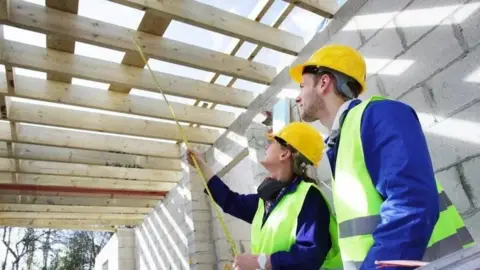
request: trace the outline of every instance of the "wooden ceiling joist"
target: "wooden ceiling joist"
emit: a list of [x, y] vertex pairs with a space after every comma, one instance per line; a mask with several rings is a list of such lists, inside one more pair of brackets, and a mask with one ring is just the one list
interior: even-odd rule
[[143, 219], [145, 215], [141, 214], [127, 214], [95, 213], [79, 213], [65, 212], [61, 213], [53, 212], [0, 212], [0, 219], [44, 219], [64, 219], [62, 220], [71, 219], [88, 219], [109, 220], [113, 220], [117, 219], [124, 220], [137, 220], [139, 221]]
[[[79, 41], [126, 52], [127, 53], [121, 63], [143, 68], [143, 61], [137, 52], [131, 36], [131, 29], [80, 16], [57, 10], [45, 8], [41, 6], [18, 0], [13, 0], [16, 5], [12, 7], [10, 19], [7, 24], [43, 33], [52, 36], [57, 36], [65, 40]], [[183, 65], [236, 77], [261, 83], [270, 83], [276, 72], [274, 67], [215, 51], [169, 39], [161, 37], [157, 35], [142, 31], [157, 27], [161, 30], [164, 26], [162, 21], [162, 25], [140, 24], [141, 28], [135, 34], [137, 40], [147, 57]], [[159, 17], [147, 11], [142, 23], [149, 20], [154, 20], [150, 16]], [[128, 89], [128, 85], [121, 85], [124, 89]], [[116, 81], [111, 81], [117, 86]]]
[[8, 151], [5, 142], [0, 142], [0, 156], [3, 157], [23, 159], [78, 163], [90, 165], [100, 165], [118, 167], [165, 170], [182, 171], [181, 161], [179, 159], [165, 158], [150, 156], [136, 155], [89, 150], [49, 146], [23, 143], [12, 143], [12, 156], [8, 156]]
[[7, 20], [9, 16], [10, 4], [11, 6], [10, 0], [0, 0], [0, 23]]
[[[103, 91], [93, 88], [59, 82], [49, 81], [25, 76], [15, 75], [15, 96], [46, 101], [92, 108], [143, 116], [173, 120], [171, 113], [166, 105], [165, 101], [157, 99], [123, 93]], [[170, 103], [179, 121], [202, 124], [217, 127], [227, 127], [235, 120], [235, 115], [229, 112], [214, 110], [177, 103], [171, 102]]]
[[[92, 58], [49, 49], [42, 48], [17, 42], [9, 41], [5, 41], [4, 54], [4, 61], [14, 66], [40, 71], [67, 74], [84, 79], [108, 83], [112, 82], [129, 87], [136, 88], [158, 92], [157, 88], [148, 70], [141, 68], [119, 64], [112, 62]], [[161, 87], [165, 94], [175, 95], [190, 98], [203, 100], [232, 106], [243, 107], [247, 107], [253, 99], [253, 92], [213, 84], [188, 78], [158, 72], [154, 72]]]
[[107, 151], [170, 158], [177, 158], [181, 157], [181, 150], [177, 144], [125, 136], [118, 136], [114, 134], [102, 133], [93, 133], [75, 129], [67, 129], [38, 125], [34, 125], [23, 123], [15, 123], [14, 126], [17, 139], [13, 140], [10, 134], [11, 129], [10, 122], [6, 121], [0, 121], [0, 139], [3, 140], [21, 143], [28, 143], [41, 145], [65, 147], [70, 148], [92, 150]]
[[336, 0], [283, 0], [283, 1], [295, 4], [297, 6], [317, 14], [323, 17], [328, 18], [332, 18], [339, 8], [340, 7]]
[[[162, 36], [167, 29], [171, 21], [169, 18], [165, 18], [154, 14], [149, 12], [145, 12], [137, 31], [143, 32], [158, 36]], [[141, 56], [138, 52], [129, 51], [123, 56], [122, 64], [130, 65], [144, 68], [145, 64]], [[128, 92], [132, 89], [119, 86], [115, 84], [110, 84], [109, 90], [124, 92]]]
[[105, 206], [101, 207], [97, 206], [72, 206], [50, 205], [26, 204], [5, 204], [1, 203], [0, 206], [0, 211], [3, 212], [61, 212], [84, 213], [115, 213], [144, 214], [149, 213], [153, 209], [146, 207], [113, 207]]
[[227, 11], [193, 0], [170, 0], [166, 1], [148, 0], [109, 0], [132, 7], [157, 13], [164, 16], [169, 16], [173, 19], [213, 31], [230, 36], [241, 39], [292, 55], [296, 55], [302, 49], [305, 44], [304, 40], [299, 36], [277, 29], [275, 29], [266, 25]]
[[[47, 35], [47, 48], [73, 53], [75, 49], [75, 41], [67, 39], [57, 36]], [[45, 0], [45, 6], [51, 8], [56, 9], [74, 14], [78, 13], [79, 0]], [[68, 75], [58, 74], [53, 74], [47, 73], [47, 80], [54, 80], [66, 82], [71, 84], [72, 77]], [[12, 3], [12, 10], [15, 10], [19, 8], [16, 2], [14, 0]], [[13, 15], [14, 11], [9, 13]]]
[[143, 180], [169, 182], [177, 182], [182, 176], [182, 172], [175, 171], [129, 168], [116, 167], [70, 163], [18, 159], [19, 165], [19, 171], [16, 171], [14, 165], [15, 159], [7, 158], [0, 158], [0, 171], [7, 172], [12, 172], [42, 174], [51, 174], [67, 176], [99, 177], [110, 178]]
[[72, 205], [95, 206], [106, 206], [129, 207], [154, 207], [158, 203], [158, 199], [132, 198], [128, 198], [92, 197], [84, 195], [82, 196], [59, 196], [31, 195], [10, 194], [2, 194], [0, 197], [0, 202], [10, 204], [14, 203], [25, 204], [37, 204], [60, 205]]
[[[172, 122], [161, 122], [154, 120], [138, 118], [129, 118], [123, 115], [109, 114], [104, 112], [84, 111], [86, 110], [59, 107], [49, 106], [49, 104], [34, 104], [11, 99], [7, 99], [7, 110], [8, 118], [17, 122], [24, 122], [87, 130], [107, 132], [129, 135], [170, 140], [182, 140], [181, 135], [176, 124]], [[185, 135], [189, 141], [197, 143], [212, 144], [220, 135], [220, 130], [202, 128], [202, 129], [185, 126], [184, 129]]]
[[147, 181], [143, 180], [128, 180], [108, 178], [83, 177], [73, 176], [64, 176], [54, 175], [38, 174], [16, 173], [13, 178], [12, 178], [10, 173], [0, 173], [0, 184], [17, 184], [43, 186], [49, 186], [72, 187], [117, 190], [146, 191], [152, 191], [156, 192], [163, 191], [167, 191], [174, 187], [177, 183], [171, 182], [155, 181], [151, 180]]
[[[71, 230], [92, 231], [109, 231], [113, 232], [116, 231], [116, 227], [113, 225], [98, 225], [98, 221], [93, 220], [92, 224], [84, 224], [86, 220], [71, 220], [49, 219], [7, 219], [0, 221], [0, 225], [12, 227], [36, 228], [41, 229], [46, 229], [50, 228], [59, 229]], [[119, 225], [124, 225], [122, 226], [130, 225], [130, 226], [138, 224], [140, 222], [134, 221], [129, 224], [123, 224], [127, 222], [121, 221]]]

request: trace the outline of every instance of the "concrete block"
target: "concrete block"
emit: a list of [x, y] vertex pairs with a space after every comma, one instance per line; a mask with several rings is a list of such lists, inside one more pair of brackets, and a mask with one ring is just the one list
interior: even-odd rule
[[197, 264], [191, 269], [198, 270], [215, 270], [217, 268], [215, 264]]
[[[420, 38], [428, 31], [439, 24], [455, 11], [455, 9], [460, 7], [464, 0], [416, 0], [400, 14], [395, 19], [397, 26], [401, 27], [404, 33], [407, 46], [411, 46], [414, 42]], [[450, 30], [451, 32], [452, 28], [449, 24], [439, 25], [439, 27], [444, 29], [440, 31]]]
[[472, 1], [468, 4], [464, 4], [458, 11], [454, 13], [453, 18], [454, 22], [458, 24], [461, 29], [466, 42], [470, 48], [472, 48], [480, 43], [480, 2], [476, 1]]
[[412, 0], [385, 1], [383, 0], [371, 0], [366, 3], [353, 19], [362, 35], [366, 40], [370, 39], [377, 32], [391, 21], [398, 13], [402, 9]]
[[[452, 28], [439, 27], [430, 33], [407, 51], [407, 52], [385, 67], [387, 69], [396, 70], [395, 74], [389, 75], [379, 75], [389, 96], [394, 97], [399, 97], [406, 91], [424, 81], [442, 68], [444, 68], [451, 62], [462, 54], [463, 50], [458, 44], [453, 34]], [[398, 68], [388, 67], [396, 64]]]
[[118, 258], [122, 260], [124, 259], [127, 260], [134, 259], [134, 252], [132, 248], [118, 248]]
[[211, 251], [215, 249], [214, 242], [212, 241], [196, 241], [194, 245], [192, 245], [194, 248], [194, 252], [202, 252]]
[[383, 67], [380, 65], [376, 65], [372, 70], [372, 65], [368, 65], [369, 59], [382, 59], [393, 60], [396, 55], [403, 51], [403, 47], [400, 38], [394, 28], [384, 28], [368, 41], [360, 50], [360, 51], [366, 59], [367, 63], [367, 72], [371, 74], [375, 73]]
[[427, 129], [425, 131], [434, 166], [436, 170], [446, 167], [454, 163], [467, 157], [476, 155], [480, 153], [480, 130], [477, 125], [480, 121], [480, 104], [477, 103], [454, 115], [454, 116], [442, 121]]
[[194, 223], [199, 222], [207, 222], [211, 221], [212, 217], [210, 211], [208, 210], [194, 210], [190, 213], [187, 214], [190, 216], [191, 216]]
[[461, 213], [465, 212], [471, 208], [471, 205], [465, 192], [460, 182], [458, 173], [456, 167], [453, 167], [449, 169], [438, 173], [437, 172], [436, 177], [437, 181], [439, 181], [443, 187], [446, 193], [458, 210]]
[[469, 198], [473, 203], [475, 207], [480, 207], [480, 182], [478, 181], [478, 177], [480, 174], [480, 157], [476, 157], [466, 161], [462, 164], [465, 177], [465, 182], [463, 186]]
[[480, 93], [478, 89], [479, 84], [468, 81], [470, 75], [478, 70], [478, 64], [480, 61], [480, 47], [478, 47], [466, 55], [466, 57], [460, 59], [447, 68], [430, 79], [426, 82], [431, 87], [437, 107], [436, 111], [439, 116], [446, 117], [459, 108], [469, 103], [474, 99], [480, 97]]
[[473, 216], [465, 218], [464, 220], [467, 227], [472, 235], [472, 236], [477, 243], [477, 246], [480, 239], [480, 212], [478, 212], [473, 215]]
[[119, 266], [118, 270], [130, 270], [135, 269], [135, 260], [134, 258], [130, 260], [120, 260], [118, 266]]
[[212, 251], [202, 252], [196, 252], [194, 256], [192, 258], [192, 263], [197, 264], [212, 264], [212, 265], [216, 263], [216, 259], [215, 252], [213, 249]]
[[[219, 239], [215, 241], [216, 255], [218, 260], [222, 260], [229, 261], [227, 260], [233, 261], [234, 256], [230, 246], [227, 240], [225, 239]], [[238, 242], [234, 244], [236, 244], [237, 251], [239, 247], [237, 244]]]
[[434, 112], [432, 107], [430, 103], [431, 98], [429, 96], [431, 92], [427, 86], [420, 86], [399, 99], [399, 101], [403, 102], [409, 105], [416, 111], [423, 129], [425, 129], [434, 124], [436, 120]]

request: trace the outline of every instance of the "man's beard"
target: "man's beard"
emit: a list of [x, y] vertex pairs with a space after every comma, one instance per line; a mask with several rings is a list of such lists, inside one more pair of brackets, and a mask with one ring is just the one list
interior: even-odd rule
[[317, 112], [325, 107], [324, 105], [324, 101], [319, 97], [318, 96], [314, 96], [314, 100], [310, 102], [308, 107], [303, 106], [303, 110], [300, 110], [300, 115], [303, 121], [309, 122], [313, 122], [319, 119], [316, 117]]

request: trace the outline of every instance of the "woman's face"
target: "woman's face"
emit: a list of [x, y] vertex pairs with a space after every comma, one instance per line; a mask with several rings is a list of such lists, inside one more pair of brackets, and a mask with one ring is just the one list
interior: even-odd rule
[[285, 160], [288, 160], [290, 156], [290, 151], [281, 146], [279, 142], [275, 140], [271, 140], [267, 146], [266, 151], [266, 156], [264, 160], [260, 162], [270, 173], [272, 169], [279, 167], [277, 166], [283, 166], [285, 162]]

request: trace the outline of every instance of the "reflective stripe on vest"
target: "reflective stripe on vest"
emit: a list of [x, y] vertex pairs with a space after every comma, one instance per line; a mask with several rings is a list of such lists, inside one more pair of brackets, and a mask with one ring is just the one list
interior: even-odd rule
[[[343, 123], [336, 162], [335, 175], [336, 180], [332, 181], [334, 190], [334, 202], [339, 229], [339, 243], [343, 260], [344, 269], [359, 269], [370, 249], [373, 244], [373, 239], [372, 235], [377, 226], [381, 223], [380, 208], [383, 200], [375, 188], [366, 167], [360, 130], [362, 115], [369, 102], [383, 99], [385, 98], [374, 96], [351, 109], [348, 113]], [[473, 239], [465, 226], [462, 218], [438, 181], [436, 181], [437, 189], [439, 196], [439, 205], [440, 215], [426, 249], [424, 259], [426, 261], [431, 261], [474, 244]]]
[[[251, 233], [251, 250], [252, 254], [257, 255], [263, 253], [268, 255], [280, 251], [288, 251], [296, 240], [297, 224], [298, 216], [300, 212], [307, 194], [310, 188], [314, 187], [318, 189], [327, 203], [331, 214], [332, 212], [329, 203], [321, 190], [314, 184], [301, 181], [294, 192], [285, 195], [271, 212], [263, 226], [262, 225], [264, 213], [264, 201], [260, 198], [256, 213], [252, 222]], [[334, 216], [330, 214], [330, 224], [329, 228], [332, 242], [332, 247], [328, 253], [326, 258], [322, 266], [324, 268], [337, 268], [342, 266], [342, 262], [338, 242], [337, 223]]]

